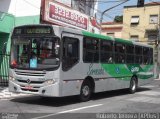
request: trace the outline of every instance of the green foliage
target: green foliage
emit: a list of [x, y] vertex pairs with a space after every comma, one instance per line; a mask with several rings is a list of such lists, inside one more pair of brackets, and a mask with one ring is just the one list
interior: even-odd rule
[[120, 16], [115, 16], [114, 21], [115, 22], [123, 22], [123, 16], [122, 15]]

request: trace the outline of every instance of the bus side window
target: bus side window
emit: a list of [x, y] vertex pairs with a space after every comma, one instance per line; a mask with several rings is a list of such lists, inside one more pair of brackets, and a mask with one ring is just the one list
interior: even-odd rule
[[63, 59], [62, 64], [62, 69], [65, 71], [69, 70], [71, 68], [78, 62], [79, 58], [79, 40], [75, 38], [65, 37], [63, 39], [63, 54], [62, 61]]
[[135, 63], [140, 64], [142, 64], [142, 47], [140, 46], [135, 46]]
[[143, 47], [143, 63], [144, 65], [151, 64], [152, 64], [152, 58], [153, 54], [152, 49], [147, 47]]
[[113, 42], [111, 41], [105, 40], [101, 40], [100, 45], [101, 45], [100, 54], [100, 59], [102, 63], [113, 63]]
[[126, 63], [133, 64], [134, 62], [134, 45], [127, 45], [126, 43]]
[[83, 61], [86, 63], [98, 63], [99, 61], [99, 39], [94, 38], [90, 37], [84, 37], [83, 42]]
[[115, 63], [125, 63], [126, 62], [125, 58], [126, 60], [125, 56], [126, 48], [124, 44], [120, 43], [117, 43], [116, 41], [115, 46]]

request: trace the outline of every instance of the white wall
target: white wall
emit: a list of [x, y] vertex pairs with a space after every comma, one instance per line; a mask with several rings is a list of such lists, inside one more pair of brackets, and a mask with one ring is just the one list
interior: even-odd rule
[[12, 14], [16, 16], [17, 17], [28, 16], [39, 15], [40, 13], [41, 0], [0, 0], [0, 11]]

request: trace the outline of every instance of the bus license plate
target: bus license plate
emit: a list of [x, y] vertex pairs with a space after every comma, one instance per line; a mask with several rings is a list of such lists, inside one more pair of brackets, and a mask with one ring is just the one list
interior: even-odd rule
[[25, 86], [25, 89], [32, 89], [34, 87], [30, 86]]

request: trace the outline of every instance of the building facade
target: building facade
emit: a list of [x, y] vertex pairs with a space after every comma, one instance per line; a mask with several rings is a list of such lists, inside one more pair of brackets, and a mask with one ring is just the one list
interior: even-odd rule
[[160, 3], [158, 3], [152, 2], [154, 3], [149, 3], [144, 5], [144, 7], [130, 6], [128, 6], [124, 7], [123, 16], [123, 25], [122, 36], [124, 39], [128, 39], [140, 42], [150, 43], [156, 41], [158, 38], [158, 33], [160, 18]]
[[102, 24], [101, 28], [102, 26], [102, 30], [101, 34], [113, 37], [118, 38], [122, 38], [122, 33], [123, 23], [109, 22], [106, 22], [102, 23]]

